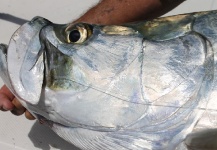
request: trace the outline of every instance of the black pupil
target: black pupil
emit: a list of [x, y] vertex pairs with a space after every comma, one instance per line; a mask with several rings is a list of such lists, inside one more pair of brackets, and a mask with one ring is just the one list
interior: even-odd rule
[[74, 30], [70, 32], [69, 36], [69, 40], [72, 42], [77, 42], [80, 38], [80, 32], [78, 30]]

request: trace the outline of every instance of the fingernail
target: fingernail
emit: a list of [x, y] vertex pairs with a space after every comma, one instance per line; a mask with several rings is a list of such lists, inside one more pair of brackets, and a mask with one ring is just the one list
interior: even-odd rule
[[3, 108], [2, 106], [3, 110], [8, 111], [8, 108], [7, 108], [3, 106]]
[[2, 108], [6, 111], [12, 110], [12, 108], [10, 109], [6, 107], [3, 106]]

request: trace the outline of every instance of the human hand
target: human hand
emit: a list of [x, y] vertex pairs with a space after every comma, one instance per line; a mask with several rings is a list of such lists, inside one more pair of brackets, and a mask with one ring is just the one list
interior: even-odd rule
[[10, 91], [5, 85], [0, 89], [0, 110], [5, 111], [11, 111], [13, 114], [18, 116], [23, 114], [24, 112], [26, 117], [26, 118], [30, 120], [34, 120], [35, 118], [29, 111], [25, 109], [17, 99]]

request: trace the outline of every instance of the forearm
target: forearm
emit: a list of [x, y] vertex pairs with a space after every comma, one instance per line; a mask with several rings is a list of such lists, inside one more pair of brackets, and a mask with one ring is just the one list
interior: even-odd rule
[[77, 20], [74, 22], [84, 22], [98, 24], [119, 24], [141, 20], [153, 18], [158, 17], [169, 11], [174, 8], [182, 2], [185, 0], [132, 0], [103, 0], [98, 4], [92, 8], [88, 11], [81, 17]]

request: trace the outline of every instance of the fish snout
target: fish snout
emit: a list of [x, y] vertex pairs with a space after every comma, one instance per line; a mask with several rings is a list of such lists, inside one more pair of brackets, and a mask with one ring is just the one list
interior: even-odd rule
[[37, 104], [40, 98], [44, 75], [43, 57], [43, 53], [41, 53], [41, 44], [39, 34], [42, 28], [46, 26], [52, 22], [49, 21], [41, 17], [34, 17], [31, 21], [26, 23], [19, 28], [13, 35], [10, 41], [8, 48], [7, 62], [8, 66], [8, 74], [14, 91], [16, 96], [20, 99], [32, 104]]

